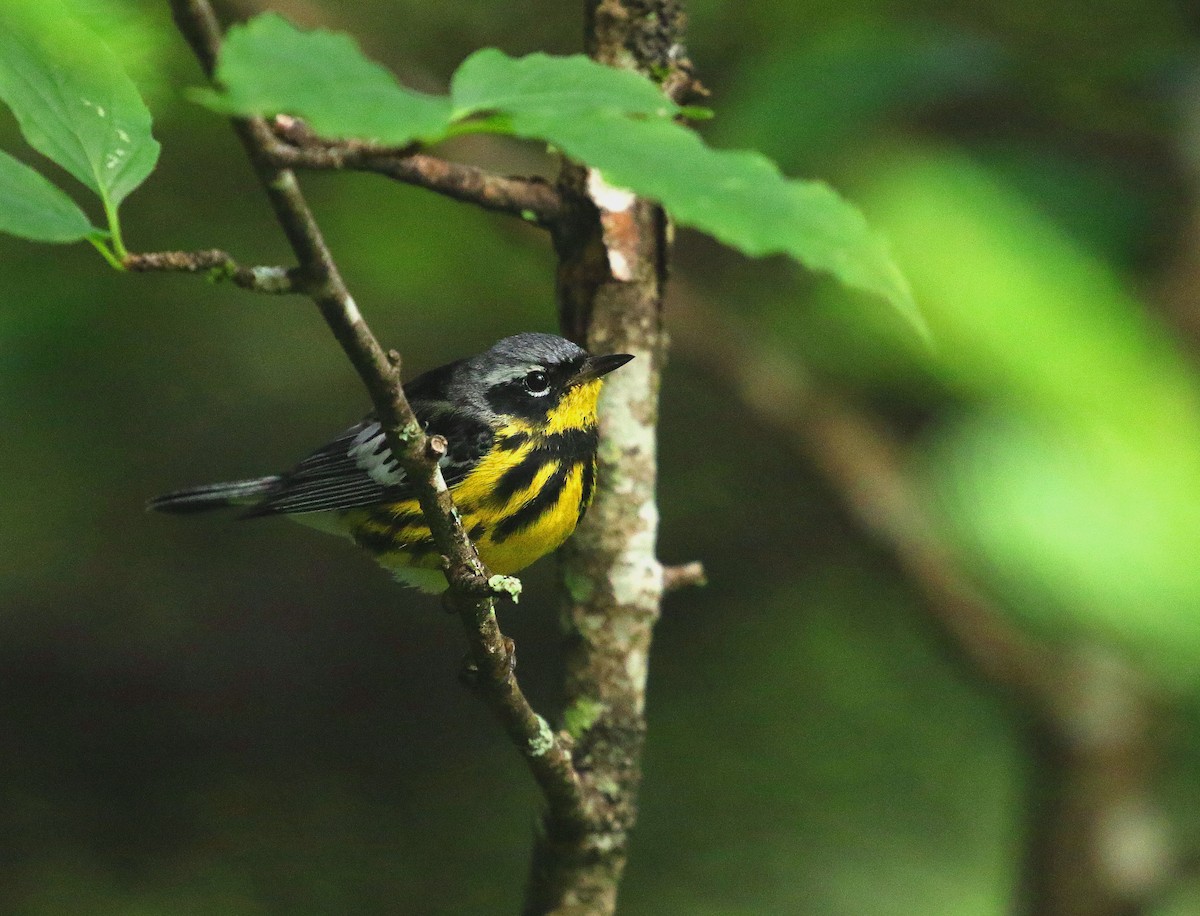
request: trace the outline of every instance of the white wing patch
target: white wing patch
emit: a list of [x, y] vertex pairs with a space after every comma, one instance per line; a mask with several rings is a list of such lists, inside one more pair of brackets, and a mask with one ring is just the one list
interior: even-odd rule
[[347, 453], [354, 461], [373, 481], [381, 486], [394, 486], [400, 484], [404, 478], [403, 471], [387, 447], [384, 435], [377, 424], [371, 424], [358, 433], [352, 441]]

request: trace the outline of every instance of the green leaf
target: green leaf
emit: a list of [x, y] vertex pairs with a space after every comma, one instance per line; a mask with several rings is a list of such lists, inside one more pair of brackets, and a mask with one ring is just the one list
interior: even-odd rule
[[365, 57], [350, 37], [322, 30], [302, 31], [277, 14], [265, 14], [230, 29], [221, 53], [215, 79], [223, 91], [201, 98], [202, 103], [223, 113], [268, 116], [284, 113], [303, 117], [316, 132], [329, 137], [366, 139], [389, 145], [404, 145], [417, 140], [434, 141], [444, 136], [449, 126], [450, 100], [418, 93], [402, 87], [386, 69]]
[[667, 119], [637, 119], [597, 111], [587, 118], [565, 118], [552, 114], [523, 114], [512, 117], [511, 128], [517, 135], [543, 139], [598, 170], [608, 183], [660, 202], [678, 223], [707, 232], [722, 242], [755, 257], [786, 253], [810, 269], [828, 272], [847, 285], [885, 297], [925, 337], [929, 333], [906, 282], [882, 239], [870, 228], [860, 211], [823, 183], [786, 179], [772, 162], [756, 152], [712, 150], [692, 130]]
[[963, 407], [915, 443], [915, 455], [924, 452], [925, 502], [940, 514], [957, 553], [1006, 610], [1058, 641], [1107, 645], [1131, 654], [1149, 670], [1193, 690], [1200, 681], [1200, 407], [1200, 381], [1193, 362], [1147, 306], [1137, 301], [1111, 266], [1096, 258], [1040, 208], [968, 157], [921, 148], [875, 159], [865, 193], [889, 234], [942, 345], [935, 368]]
[[151, 116], [111, 50], [94, 34], [69, 17], [56, 0], [6, 0], [0, 10], [0, 97], [14, 112], [26, 141], [94, 191], [112, 215], [123, 199], [144, 181], [157, 161], [159, 146], [151, 135]]
[[609, 183], [659, 201], [679, 223], [699, 229], [752, 256], [787, 254], [811, 269], [829, 272], [846, 284], [885, 297], [923, 334], [928, 333], [905, 282], [881, 239], [870, 229], [860, 212], [823, 183], [787, 180], [771, 162], [757, 153], [713, 151], [692, 131], [673, 120], [684, 111], [663, 96], [658, 86], [636, 73], [605, 67], [581, 56], [555, 58], [540, 53], [514, 59], [493, 48], [469, 56], [453, 76], [448, 100], [421, 95], [400, 87], [390, 73], [364, 57], [348, 37], [322, 31], [302, 32], [280, 17], [266, 14], [230, 32], [217, 71], [225, 93], [208, 104], [238, 113], [262, 115], [285, 113], [301, 116], [321, 135], [403, 144], [415, 140], [434, 142], [456, 133], [487, 131], [543, 140], [600, 171]]
[[497, 49], [484, 49], [474, 53], [462, 63], [452, 78], [450, 95], [456, 120], [483, 112], [526, 113], [544, 113], [567, 117], [603, 112], [669, 117], [681, 111], [654, 83], [633, 72], [606, 67], [582, 55], [555, 57], [540, 53], [513, 59]]
[[102, 235], [102, 231], [92, 226], [86, 215], [66, 194], [33, 169], [0, 151], [0, 231], [35, 241], [59, 243], [71, 242]]

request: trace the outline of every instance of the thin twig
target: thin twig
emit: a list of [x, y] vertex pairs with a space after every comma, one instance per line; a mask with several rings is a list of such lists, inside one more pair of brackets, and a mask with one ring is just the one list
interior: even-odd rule
[[561, 216], [562, 200], [558, 190], [544, 179], [537, 177], [504, 177], [478, 167], [452, 162], [411, 149], [384, 148], [360, 141], [334, 141], [317, 136], [300, 120], [283, 116], [273, 119], [272, 128], [279, 139], [265, 146], [265, 151], [278, 167], [298, 169], [362, 171], [382, 175], [407, 184], [425, 188], [453, 199], [474, 204], [484, 209], [514, 215], [543, 227], [551, 227]]
[[704, 566], [698, 560], [686, 564], [664, 567], [662, 571], [663, 579], [663, 592], [670, 593], [685, 588], [706, 586], [708, 582]]
[[[438, 464], [441, 443], [426, 436], [400, 385], [400, 360], [394, 351], [385, 352], [363, 319], [342, 278], [292, 172], [279, 166], [267, 152], [278, 142], [262, 118], [234, 118], [231, 123], [248, 154], [302, 270], [310, 282], [306, 289], [366, 386], [391, 449], [412, 482], [437, 547], [447, 559], [446, 573], [453, 602], [463, 623], [478, 673], [478, 689], [524, 756], [550, 807], [566, 823], [583, 823], [590, 813], [568, 750], [526, 700], [514, 676], [511, 643], [498, 628], [487, 571], [462, 527]], [[213, 72], [221, 41], [220, 28], [208, 0], [170, 0], [175, 22], [210, 77]]]
[[169, 251], [127, 254], [121, 264], [128, 270], [134, 272], [171, 272], [204, 273], [213, 279], [229, 279], [237, 286], [256, 292], [267, 294], [294, 294], [307, 292], [307, 283], [302, 269], [277, 266], [242, 266], [227, 252], [215, 249], [193, 251]]

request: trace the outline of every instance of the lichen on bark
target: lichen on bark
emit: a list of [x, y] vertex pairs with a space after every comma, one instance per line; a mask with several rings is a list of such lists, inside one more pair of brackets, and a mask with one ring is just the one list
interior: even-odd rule
[[[574, 766], [593, 805], [585, 828], [558, 823], [552, 810], [546, 812], [537, 841], [526, 901], [526, 913], [601, 914], [613, 912], [637, 810], [645, 730], [645, 700], [650, 648], [663, 594], [663, 572], [657, 558], [657, 431], [660, 378], [666, 349], [661, 313], [668, 248], [667, 218], [659, 206], [609, 186], [596, 171], [567, 163], [559, 180], [564, 206], [553, 236], [559, 257], [558, 290], [563, 331], [595, 353], [626, 352], [637, 357], [607, 382], [600, 409], [599, 482], [596, 499], [576, 534], [562, 552], [566, 654], [566, 708], [593, 713], [585, 728], [572, 728]], [[683, 6], [673, 0], [599, 0], [588, 4], [588, 53], [608, 65], [630, 68], [663, 82], [687, 63], [682, 44]]]

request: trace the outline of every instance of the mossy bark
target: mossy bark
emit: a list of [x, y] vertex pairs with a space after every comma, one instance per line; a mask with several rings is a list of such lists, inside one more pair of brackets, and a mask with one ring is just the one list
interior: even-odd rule
[[[605, 184], [597, 172], [568, 163], [559, 182], [565, 208], [555, 229], [560, 313], [563, 332], [596, 353], [625, 352], [637, 357], [607, 381], [602, 399], [599, 484], [594, 505], [563, 554], [567, 708], [588, 708], [588, 724], [575, 736], [573, 762], [592, 804], [587, 824], [564, 823], [547, 811], [537, 838], [525, 905], [527, 914], [612, 914], [635, 823], [645, 731], [645, 696], [651, 640], [663, 592], [662, 568], [657, 560], [656, 441], [660, 380], [666, 349], [662, 308], [669, 245], [667, 219], [660, 207]], [[636, 70], [669, 86], [673, 75], [687, 65], [682, 49], [683, 17], [680, 3], [671, 1], [597, 0], [587, 5], [586, 45], [590, 55], [605, 64]]]

